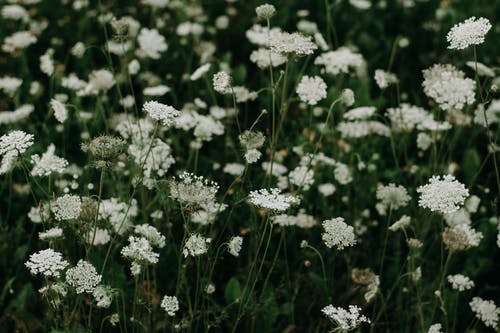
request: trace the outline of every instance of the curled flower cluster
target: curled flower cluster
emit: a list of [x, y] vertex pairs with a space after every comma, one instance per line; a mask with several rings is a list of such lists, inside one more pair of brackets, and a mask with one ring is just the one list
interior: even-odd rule
[[164, 296], [162, 300], [160, 305], [165, 311], [169, 316], [175, 316], [175, 314], [179, 309], [179, 303], [176, 296]]

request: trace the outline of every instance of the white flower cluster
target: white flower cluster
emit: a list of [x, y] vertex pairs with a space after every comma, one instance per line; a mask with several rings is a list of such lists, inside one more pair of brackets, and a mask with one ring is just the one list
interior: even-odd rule
[[297, 215], [293, 215], [281, 214], [273, 216], [272, 219], [273, 223], [277, 224], [283, 227], [288, 226], [296, 226], [303, 229], [308, 229], [318, 224], [314, 216], [306, 214], [301, 209]]
[[29, 260], [25, 262], [25, 265], [33, 276], [39, 274], [47, 278], [52, 277], [59, 278], [62, 270], [63, 270], [68, 266], [68, 262], [62, 258], [62, 254], [49, 248], [30, 255]]
[[183, 252], [184, 257], [193, 256], [199, 256], [204, 254], [207, 253], [208, 249], [208, 244], [210, 244], [211, 240], [212, 239], [204, 237], [199, 234], [192, 234], [188, 239], [184, 245]]
[[53, 227], [53, 228], [47, 230], [39, 233], [39, 239], [42, 240], [50, 240], [62, 237], [63, 233], [63, 231], [61, 228], [57, 227]]
[[213, 77], [213, 84], [214, 90], [222, 94], [226, 94], [231, 93], [231, 77], [226, 72], [222, 71], [219, 72], [214, 74]]
[[460, 110], [464, 108], [465, 105], [474, 103], [475, 99], [475, 91], [476, 85], [473, 79], [465, 78], [465, 73], [459, 70], [455, 66], [448, 64], [444, 65], [440, 64], [436, 64], [431, 67], [423, 71], [424, 80], [422, 84], [424, 92], [428, 97], [433, 98], [440, 107], [444, 110], [456, 109]]
[[143, 224], [135, 226], [134, 231], [137, 234], [145, 238], [149, 241], [151, 245], [159, 248], [163, 248], [165, 245], [165, 236], [164, 236], [154, 227], [148, 224]]
[[241, 236], [235, 236], [231, 238], [228, 244], [228, 252], [235, 257], [238, 257], [241, 250], [242, 249], [243, 239]]
[[292, 204], [298, 203], [298, 199], [294, 196], [285, 194], [281, 194], [281, 190], [277, 188], [273, 188], [269, 189], [263, 189], [251, 191], [249, 195], [249, 200], [253, 205], [269, 210], [273, 211], [278, 212], [286, 211]]
[[96, 286], [93, 292], [93, 296], [95, 301], [96, 301], [96, 306], [99, 308], [108, 308], [111, 304], [113, 297], [113, 291], [111, 287], [103, 285], [100, 285]]
[[143, 104], [143, 108], [144, 112], [148, 113], [151, 118], [160, 122], [164, 125], [170, 127], [175, 124], [175, 119], [180, 116], [180, 112], [171, 106], [166, 105], [155, 101], [149, 101]]
[[64, 123], [67, 119], [68, 115], [68, 112], [64, 104], [59, 101], [56, 99], [51, 99], [50, 103], [51, 107], [54, 112], [54, 116], [60, 123]]
[[395, 232], [399, 230], [403, 230], [410, 225], [411, 219], [409, 216], [405, 215], [403, 215], [400, 219], [392, 224], [388, 229], [394, 232]]
[[376, 69], [378, 70], [375, 70], [374, 78], [376, 82], [376, 83], [380, 89], [384, 89], [388, 87], [393, 84], [397, 83], [399, 81], [398, 80], [395, 74], [393, 73], [388, 72], [381, 69]]
[[250, 61], [254, 63], [261, 69], [265, 69], [270, 66], [275, 67], [279, 66], [285, 63], [287, 59], [286, 57], [279, 53], [277, 53], [269, 49], [263, 48], [259, 48], [258, 50], [254, 50], [250, 55]]
[[356, 53], [345, 47], [341, 47], [336, 50], [327, 52], [322, 54], [315, 59], [314, 64], [323, 66], [326, 73], [333, 75], [336, 75], [340, 73], [348, 73], [350, 68], [358, 69], [364, 64], [364, 60], [361, 54]]
[[434, 324], [430, 326], [427, 332], [428, 333], [442, 333], [442, 325], [439, 323], [435, 324]]
[[66, 275], [66, 282], [71, 286], [75, 288], [77, 294], [85, 293], [93, 293], [97, 286], [101, 281], [102, 276], [98, 274], [96, 268], [92, 264], [88, 262], [83, 260], [79, 260], [76, 266], [67, 270]]
[[275, 7], [273, 5], [266, 3], [265, 4], [258, 6], [255, 10], [258, 17], [262, 19], [267, 20], [271, 18], [271, 17], [275, 15], [276, 11]]
[[152, 245], [150, 243], [146, 238], [140, 237], [131, 236], [128, 238], [129, 244], [121, 249], [121, 255], [131, 261], [131, 272], [133, 276], [137, 276], [141, 271], [143, 265], [154, 264], [158, 262], [159, 258], [159, 254], [153, 251]]
[[11, 170], [18, 156], [24, 153], [27, 149], [33, 145], [34, 141], [34, 136], [19, 130], [14, 130], [7, 134], [2, 135], [0, 138], [0, 156], [3, 156], [1, 161], [0, 170], [0, 175], [6, 173]]
[[310, 36], [305, 36], [297, 32], [292, 33], [284, 32], [280, 32], [271, 34], [269, 43], [272, 51], [278, 53], [288, 56], [303, 56], [312, 54], [317, 48], [317, 45], [313, 43]]
[[137, 216], [138, 212], [137, 202], [134, 198], [131, 202], [129, 207], [128, 203], [119, 201], [117, 198], [111, 198], [109, 199], [101, 200], [100, 208], [98, 213], [99, 215], [99, 220], [108, 220], [116, 233], [123, 234], [127, 230], [130, 225], [133, 218]]
[[22, 84], [23, 80], [21, 79], [9, 76], [2, 76], [4, 77], [0, 77], [0, 91], [4, 91], [7, 95], [12, 96]]
[[137, 38], [139, 45], [141, 51], [148, 57], [152, 59], [160, 59], [160, 53], [167, 50], [167, 45], [163, 36], [159, 34], [158, 30], [154, 29], [142, 28]]
[[204, 208], [208, 207], [215, 202], [215, 197], [219, 187], [215, 182], [208, 180], [201, 176], [197, 176], [191, 173], [185, 172], [172, 180], [170, 187], [170, 197], [178, 202], [182, 205], [191, 207], [192, 206]]
[[376, 107], [372, 106], [364, 106], [360, 107], [354, 108], [350, 110], [343, 114], [343, 118], [349, 120], [349, 121], [362, 120], [368, 119], [374, 115], [376, 111]]
[[478, 45], [483, 44], [486, 33], [490, 30], [492, 26], [488, 19], [482, 17], [477, 19], [474, 16], [467, 19], [463, 22], [461, 22], [453, 26], [447, 35], [447, 41], [451, 44], [447, 47], [450, 49], [464, 49], [472, 45]]
[[179, 304], [178, 300], [176, 296], [164, 296], [160, 305], [167, 313], [170, 316], [175, 316], [175, 314], [179, 309]]
[[469, 304], [472, 310], [476, 315], [476, 317], [482, 321], [487, 326], [494, 328], [496, 328], [499, 322], [500, 310], [492, 300], [484, 300], [479, 297], [474, 297]]
[[54, 154], [55, 150], [55, 146], [51, 143], [45, 153], [43, 153], [41, 157], [37, 154], [31, 155], [31, 161], [34, 165], [31, 174], [34, 176], [39, 176], [39, 177], [52, 175], [50, 174], [55, 173], [63, 173], [65, 169], [68, 165], [68, 161], [66, 159], [59, 157]]
[[344, 309], [340, 307], [335, 307], [330, 304], [322, 309], [323, 314], [325, 315], [332, 321], [343, 331], [348, 331], [353, 330], [360, 326], [363, 322], [370, 323], [370, 320], [365, 316], [361, 314], [361, 309], [357, 306], [353, 305], [349, 305], [348, 310]]
[[377, 199], [381, 201], [382, 204], [394, 210], [407, 206], [408, 203], [411, 199], [407, 192], [406, 188], [400, 185], [396, 186], [395, 184], [391, 183], [389, 185], [385, 186], [382, 185], [377, 188], [376, 195]]
[[417, 188], [417, 192], [420, 193], [419, 202], [419, 206], [430, 209], [432, 212], [437, 211], [444, 214], [453, 212], [458, 210], [465, 200], [469, 195], [469, 192], [464, 185], [457, 181], [453, 175], [445, 175], [443, 176], [433, 176], [429, 179], [429, 183]]
[[327, 85], [321, 77], [317, 76], [310, 77], [308, 76], [303, 76], [300, 82], [297, 86], [296, 91], [302, 101], [310, 105], [315, 105], [322, 99], [326, 98], [327, 94]]
[[[1, 111], [0, 114], [0, 125], [5, 124], [11, 124], [19, 122], [19, 121], [27, 118], [34, 110], [34, 106], [31, 104], [24, 104], [17, 108], [16, 110], [12, 111]], [[0, 89], [1, 91], [1, 87], [0, 85]]]
[[341, 216], [333, 219], [323, 221], [322, 225], [325, 231], [322, 235], [323, 241], [328, 248], [331, 248], [335, 246], [338, 250], [342, 250], [346, 247], [354, 245], [356, 241], [353, 227], [346, 224]]
[[468, 277], [461, 274], [457, 274], [455, 275], [448, 275], [447, 278], [448, 282], [452, 285], [452, 288], [459, 291], [463, 291], [468, 290], [474, 287], [474, 282]]
[[60, 221], [65, 220], [70, 220], [78, 218], [80, 214], [81, 210], [81, 200], [79, 196], [66, 194], [63, 196], [58, 198], [53, 202], [51, 206], [51, 210], [54, 214], [56, 220]]

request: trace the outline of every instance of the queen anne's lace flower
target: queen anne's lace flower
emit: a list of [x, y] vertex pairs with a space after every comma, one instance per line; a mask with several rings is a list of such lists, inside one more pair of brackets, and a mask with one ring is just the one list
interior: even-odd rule
[[243, 239], [241, 236], [235, 236], [231, 238], [228, 244], [228, 249], [229, 253], [235, 257], [238, 257], [241, 250], [242, 249]]
[[262, 48], [253, 51], [250, 56], [250, 61], [256, 64], [261, 69], [266, 69], [271, 65], [274, 67], [280, 66], [286, 62], [286, 57], [279, 53], [274, 52], [269, 49]]
[[103, 285], [99, 285], [94, 289], [93, 294], [94, 299], [96, 302], [96, 306], [100, 308], [108, 308], [111, 304], [113, 297], [113, 291], [111, 287]]
[[33, 176], [37, 176], [41, 177], [44, 176], [48, 176], [53, 173], [62, 173], [68, 165], [68, 161], [63, 158], [59, 157], [54, 154], [55, 150], [55, 146], [51, 143], [45, 153], [43, 153], [41, 157], [37, 154], [31, 156], [31, 160], [34, 165], [31, 173]]
[[327, 88], [326, 84], [321, 77], [317, 76], [310, 77], [308, 76], [303, 76], [301, 80], [296, 89], [297, 94], [299, 95], [300, 99], [310, 105], [316, 105], [318, 101], [322, 100], [322, 99], [326, 98], [327, 94], [326, 90]]
[[408, 194], [406, 188], [400, 185], [396, 186], [395, 184], [391, 183], [386, 186], [378, 186], [376, 194], [377, 199], [381, 201], [384, 205], [393, 209], [396, 210], [407, 205], [411, 198]]
[[469, 304], [472, 310], [475, 314], [477, 318], [481, 320], [487, 326], [494, 328], [496, 328], [498, 324], [500, 314], [500, 310], [495, 304], [492, 300], [484, 300], [479, 297], [474, 297]]
[[272, 51], [283, 54], [288, 56], [293, 55], [300, 56], [309, 55], [313, 53], [317, 49], [317, 45], [313, 43], [310, 36], [305, 36], [297, 32], [292, 33], [284, 32], [277, 33], [271, 34], [270, 39], [270, 46]]
[[325, 315], [332, 321], [337, 325], [338, 325], [340, 329], [344, 331], [348, 331], [353, 330], [363, 323], [363, 322], [370, 323], [370, 320], [365, 316], [361, 314], [361, 308], [354, 305], [350, 305], [348, 310], [339, 307], [335, 307], [332, 305], [328, 305], [322, 309], [323, 314]]
[[356, 69], [362, 66], [364, 62], [362, 55], [356, 53], [345, 47], [341, 47], [334, 51], [330, 51], [322, 54], [315, 59], [314, 64], [323, 66], [325, 72], [332, 75], [336, 75], [340, 73], [348, 73], [350, 68], [354, 68]]
[[290, 195], [281, 194], [281, 190], [277, 188], [273, 188], [269, 189], [262, 189], [250, 192], [249, 197], [249, 201], [256, 206], [266, 209], [278, 212], [284, 211], [288, 209], [293, 204], [298, 203], [298, 199], [294, 196]]
[[447, 36], [447, 41], [451, 44], [447, 47], [450, 49], [464, 49], [472, 45], [478, 45], [483, 43], [486, 33], [490, 30], [492, 26], [488, 19], [482, 17], [477, 19], [474, 16], [469, 18], [463, 22], [457, 24], [452, 27]]
[[439, 323], [435, 324], [434, 324], [430, 326], [427, 332], [428, 333], [442, 333], [442, 325]]
[[6, 173], [11, 170], [12, 167], [18, 156], [24, 153], [29, 147], [33, 145], [34, 141], [33, 142], [34, 137], [32, 134], [28, 134], [19, 130], [15, 130], [11, 132], [0, 137], [0, 155], [3, 156], [1, 161], [0, 170], [0, 175]]
[[29, 259], [24, 265], [29, 269], [31, 274], [35, 275], [39, 274], [45, 277], [54, 277], [58, 278], [60, 276], [60, 272], [68, 266], [68, 262], [62, 258], [62, 254], [53, 250], [49, 248], [30, 255]]
[[59, 101], [53, 98], [50, 102], [51, 108], [53, 109], [55, 118], [61, 123], [65, 122], [68, 116], [68, 112], [65, 106]]
[[176, 296], [164, 296], [160, 305], [167, 313], [168, 315], [173, 317], [175, 314], [179, 309], [179, 303]]
[[164, 125], [169, 127], [175, 125], [175, 119], [180, 116], [180, 112], [171, 106], [166, 105], [155, 101], [150, 101], [143, 104], [143, 109], [151, 118], [160, 122]]
[[51, 205], [51, 209], [55, 216], [56, 220], [60, 221], [65, 220], [69, 220], [78, 218], [80, 214], [81, 210], [81, 200], [79, 196], [66, 194], [66, 195], [57, 198]]
[[154, 227], [148, 224], [140, 224], [142, 225], [137, 225], [134, 230], [135, 233], [141, 236], [142, 236], [148, 240], [152, 246], [155, 246], [159, 248], [163, 248], [165, 245], [165, 236], [164, 236]]
[[448, 282], [452, 285], [452, 288], [459, 291], [463, 291], [468, 290], [474, 287], [474, 283], [471, 279], [466, 276], [459, 274], [455, 274], [457, 275], [448, 275], [447, 278]]
[[424, 185], [417, 188], [417, 192], [420, 193], [419, 204], [421, 207], [430, 209], [432, 211], [437, 211], [444, 214], [453, 212], [458, 210], [465, 200], [469, 195], [469, 192], [464, 185], [457, 181], [453, 175], [446, 175], [444, 176], [432, 176], [429, 180], [429, 184]]
[[160, 59], [160, 53], [167, 50], [167, 45], [163, 36], [159, 34], [159, 32], [155, 29], [141, 28], [138, 38], [139, 47], [149, 58], [156, 59]]
[[323, 221], [322, 225], [325, 231], [322, 235], [322, 238], [326, 246], [329, 248], [336, 247], [339, 251], [356, 243], [354, 232], [354, 227], [347, 225], [342, 217], [332, 219]]
[[90, 293], [94, 292], [95, 288], [101, 281], [102, 276], [98, 274], [96, 269], [93, 265], [88, 262], [83, 260], [79, 260], [76, 266], [67, 270], [66, 275], [66, 282], [71, 286], [75, 288], [78, 295], [85, 292]]
[[258, 6], [255, 10], [258, 17], [262, 19], [267, 20], [271, 18], [271, 17], [275, 15], [276, 11], [275, 7], [273, 5], [266, 3], [265, 4]]
[[210, 244], [211, 240], [212, 239], [208, 238], [202, 236], [198, 234], [192, 234], [186, 242], [183, 249], [183, 253], [184, 257], [193, 256], [199, 256], [206, 253], [208, 250], [208, 244]]
[[216, 201], [214, 200], [219, 187], [215, 182], [207, 180], [201, 176], [197, 176], [191, 173], [184, 172], [175, 179], [172, 180], [170, 188], [170, 196], [184, 206], [198, 206], [205, 207]]
[[121, 253], [124, 257], [134, 262], [143, 263], [154, 264], [158, 262], [159, 254], [154, 252], [150, 243], [146, 238], [140, 237], [131, 236], [128, 238], [129, 244], [123, 248], [122, 247]]
[[226, 72], [222, 71], [213, 75], [213, 84], [214, 90], [222, 94], [227, 94], [231, 92], [231, 77]]
[[461, 110], [465, 105], [474, 103], [475, 99], [475, 84], [474, 80], [465, 77], [465, 73], [459, 70], [451, 64], [444, 65], [440, 64], [436, 64], [430, 68], [423, 70], [424, 80], [422, 84], [423, 88], [425, 94], [436, 101], [443, 110], [456, 109]]

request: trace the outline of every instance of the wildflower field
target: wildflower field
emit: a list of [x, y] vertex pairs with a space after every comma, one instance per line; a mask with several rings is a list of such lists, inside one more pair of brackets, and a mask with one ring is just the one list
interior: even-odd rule
[[206, 332], [302, 333], [340, 332], [500, 332], [500, 182], [499, 1], [490, 0], [278, 0], [274, 1], [236, 0], [0, 0], [0, 332]]

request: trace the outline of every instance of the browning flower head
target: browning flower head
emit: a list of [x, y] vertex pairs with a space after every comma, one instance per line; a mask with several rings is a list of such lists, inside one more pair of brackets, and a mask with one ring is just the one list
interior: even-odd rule
[[125, 141], [120, 138], [108, 135], [102, 135], [93, 139], [89, 142], [82, 144], [82, 150], [89, 153], [95, 161], [97, 167], [100, 168], [110, 167], [122, 152], [125, 146]]

